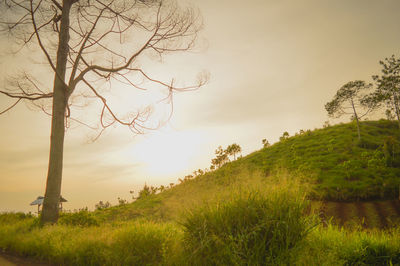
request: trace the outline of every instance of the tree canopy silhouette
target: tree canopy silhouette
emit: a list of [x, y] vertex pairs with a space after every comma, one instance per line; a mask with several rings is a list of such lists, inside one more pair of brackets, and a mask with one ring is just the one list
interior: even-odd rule
[[364, 101], [364, 103], [372, 108], [380, 108], [383, 104], [386, 108], [386, 113], [388, 118], [392, 117], [394, 112], [394, 116], [397, 120], [400, 129], [400, 58], [396, 58], [393, 54], [392, 56], [383, 60], [379, 62], [382, 66], [381, 75], [374, 75], [373, 78], [376, 83], [377, 87]]
[[235, 161], [236, 159], [236, 154], [241, 152], [242, 150], [240, 146], [237, 144], [235, 143], [230, 145], [226, 148], [225, 153], [226, 151], [227, 155], [235, 157], [234, 158]]
[[360, 114], [360, 109], [366, 107], [364, 99], [366, 95], [362, 95], [362, 93], [369, 89], [372, 85], [360, 80], [351, 81], [342, 86], [337, 92], [332, 101], [326, 103], [325, 108], [329, 116], [336, 116], [340, 117], [344, 114], [351, 114], [357, 124], [358, 139], [361, 139], [360, 131], [359, 120], [370, 112], [371, 108], [364, 109], [363, 113]]
[[74, 104], [86, 105], [81, 103], [95, 98], [99, 103], [99, 134], [112, 125], [120, 124], [127, 127], [134, 133], [143, 133], [148, 129], [158, 128], [160, 124], [150, 126], [147, 122], [151, 111], [147, 107], [128, 111], [124, 116], [111, 103], [103, 91], [107, 89], [113, 91], [122, 87], [143, 90], [155, 87], [165, 90], [164, 100], [172, 105], [173, 92], [193, 90], [205, 84], [208, 76], [202, 76], [190, 86], [177, 86], [173, 78], [163, 80], [140, 64], [145, 58], [152, 57], [161, 60], [165, 54], [188, 51], [193, 48], [202, 24], [200, 13], [190, 7], [180, 8], [174, 1], [160, 0], [60, 0], [5, 0], [0, 3], [0, 22], [2, 33], [10, 36], [15, 43], [20, 45], [20, 50], [29, 49], [34, 53], [40, 52], [47, 69], [55, 78], [48, 85], [42, 75], [36, 76], [32, 73], [25, 72], [11, 80], [6, 88], [0, 89], [0, 94], [13, 98], [15, 102], [0, 114], [4, 113], [23, 101], [36, 105], [52, 117], [49, 162], [44, 204], [41, 219], [41, 223], [55, 223], [58, 219], [58, 204], [61, 190], [65, 128], [72, 121], [87, 124], [74, 117]]

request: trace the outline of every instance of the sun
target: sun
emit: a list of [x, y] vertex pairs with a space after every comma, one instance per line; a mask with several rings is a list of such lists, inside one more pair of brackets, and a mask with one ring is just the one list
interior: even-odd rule
[[165, 177], [191, 171], [191, 168], [196, 156], [198, 155], [198, 151], [201, 147], [201, 143], [204, 143], [204, 139], [200, 133], [195, 131], [177, 131], [170, 129], [166, 130], [158, 131], [144, 137], [144, 139], [134, 146], [132, 151], [136, 159], [145, 165], [146, 171], [149, 175], [160, 177]]

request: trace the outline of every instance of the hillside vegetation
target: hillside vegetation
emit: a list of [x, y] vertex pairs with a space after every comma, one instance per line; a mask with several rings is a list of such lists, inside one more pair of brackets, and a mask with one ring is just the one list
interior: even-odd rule
[[[292, 176], [308, 186], [308, 197], [314, 201], [348, 201], [394, 199], [398, 197], [400, 182], [400, 147], [394, 145], [392, 153], [385, 152], [385, 143], [389, 140], [400, 140], [400, 132], [396, 123], [385, 120], [378, 121], [365, 121], [361, 123], [362, 140], [358, 142], [356, 129], [352, 123], [336, 125], [310, 131], [306, 131], [291, 137], [283, 138], [275, 144], [228, 163], [216, 170], [199, 175], [195, 178], [186, 180], [177, 185], [162, 192], [141, 197], [131, 204], [124, 204], [98, 211], [98, 217], [104, 220], [123, 219], [127, 220], [138, 217], [145, 217], [157, 220], [176, 220], [184, 210], [203, 203], [220, 201], [228, 197], [235, 191], [250, 189], [261, 189], [271, 183], [278, 176]], [[336, 203], [326, 204], [320, 207], [327, 211], [328, 216], [336, 216], [343, 205]], [[389, 208], [388, 214], [398, 217], [399, 207]], [[356, 216], [362, 219], [366, 216], [361, 209]], [[377, 216], [376, 211], [367, 212], [368, 216]], [[342, 220], [347, 220], [345, 216], [339, 215]], [[380, 223], [374, 223], [378, 228]], [[355, 215], [346, 215], [352, 217]]]
[[[78, 211], [62, 213], [57, 225], [40, 227], [38, 218], [31, 215], [10, 213], [0, 214], [0, 248], [7, 252], [35, 258], [48, 263], [62, 265], [400, 265], [400, 243], [398, 221], [399, 202], [393, 199], [397, 196], [399, 183], [399, 130], [394, 122], [382, 121], [361, 122], [361, 141], [357, 141], [357, 134], [353, 124], [343, 124], [305, 132], [291, 137], [282, 137], [280, 142], [228, 163], [211, 172], [202, 172], [194, 178], [181, 179], [181, 184], [169, 187], [158, 193], [156, 189], [144, 188], [133, 203], [121, 200], [118, 206], [103, 205], [94, 212], [83, 209]], [[326, 200], [364, 200], [377, 198], [390, 198], [394, 208], [378, 208], [383, 202], [334, 202]], [[335, 226], [345, 224], [353, 214], [359, 212], [369, 219], [341, 228]], [[374, 226], [380, 218], [372, 209], [394, 214], [383, 226]], [[386, 227], [384, 231], [374, 227]], [[339, 216], [332, 219], [328, 216]]]
[[365, 121], [360, 124], [362, 140], [358, 141], [355, 123], [341, 124], [311, 131], [302, 132], [293, 137], [283, 138], [277, 143], [247, 156], [236, 164], [263, 171], [266, 175], [280, 166], [292, 172], [297, 172], [308, 175], [315, 184], [314, 191], [311, 195], [315, 198], [340, 201], [361, 200], [383, 198], [395, 198], [399, 194], [400, 176], [400, 131], [396, 122], [382, 120], [378, 121]]
[[[214, 194], [217, 190], [210, 189], [208, 198], [205, 192], [192, 194], [191, 202], [187, 203], [185, 198], [180, 198], [181, 203], [187, 208], [178, 207], [180, 214], [168, 222], [178, 212], [171, 209], [174, 196], [150, 195], [133, 203], [109, 208], [94, 212], [83, 210], [73, 213], [64, 213], [57, 225], [40, 227], [38, 218], [31, 215], [6, 213], [0, 215], [0, 248], [7, 252], [36, 259], [54, 265], [400, 265], [400, 247], [399, 228], [394, 227], [384, 231], [376, 230], [367, 231], [338, 228], [328, 223], [323, 225], [319, 220], [306, 196], [308, 188], [295, 178], [286, 176], [271, 178], [269, 182], [259, 180], [259, 176], [246, 176], [255, 185], [262, 181], [264, 186], [257, 190], [244, 186], [240, 187], [227, 185], [225, 192], [218, 198]], [[169, 190], [182, 195], [185, 184]], [[141, 216], [127, 216], [135, 208], [136, 212], [149, 211]], [[239, 184], [237, 180], [232, 182]], [[196, 201], [196, 206], [192, 205]]]

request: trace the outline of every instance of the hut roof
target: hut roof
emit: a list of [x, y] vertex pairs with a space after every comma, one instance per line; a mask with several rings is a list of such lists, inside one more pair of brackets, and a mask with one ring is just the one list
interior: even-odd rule
[[[44, 200], [44, 197], [42, 196], [38, 196], [36, 200], [35, 200], [31, 203], [29, 204], [32, 205], [42, 205]], [[60, 197], [60, 202], [66, 202], [68, 201], [61, 196]]]

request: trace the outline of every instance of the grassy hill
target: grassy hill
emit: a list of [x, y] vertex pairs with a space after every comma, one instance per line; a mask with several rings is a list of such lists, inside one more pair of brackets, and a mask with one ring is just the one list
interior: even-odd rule
[[[215, 171], [204, 173], [158, 193], [143, 189], [140, 198], [131, 203], [121, 201], [118, 206], [108, 207], [91, 212], [86, 210], [61, 214], [58, 225], [39, 227], [38, 218], [24, 214], [0, 214], [0, 249], [19, 255], [33, 257], [47, 263], [61, 265], [400, 265], [400, 243], [398, 222], [400, 215], [400, 203], [396, 200], [400, 179], [399, 130], [393, 122], [381, 120], [361, 123], [362, 140], [358, 141], [354, 125], [344, 124], [303, 132], [224, 165]], [[340, 229], [335, 225], [350, 225]]]
[[266, 175], [278, 167], [282, 167], [294, 173], [308, 174], [316, 185], [312, 197], [327, 200], [346, 201], [385, 198], [393, 198], [398, 196], [400, 181], [400, 132], [397, 123], [385, 120], [378, 121], [365, 121], [361, 123], [361, 141], [358, 140], [354, 123], [342, 124], [300, 133], [295, 136], [284, 139], [272, 146], [253, 153], [243, 158], [241, 164], [252, 169], [262, 170]]
[[[184, 211], [205, 203], [217, 202], [230, 197], [232, 193], [243, 190], [256, 189], [262, 189], [276, 183], [276, 176], [296, 179], [308, 184], [308, 197], [313, 200], [314, 208], [321, 211], [326, 219], [334, 217], [337, 224], [346, 224], [363, 221], [364, 227], [385, 227], [398, 220], [400, 208], [394, 199], [398, 197], [400, 182], [400, 147], [393, 146], [395, 151], [385, 152], [385, 143], [392, 139], [400, 140], [399, 130], [396, 123], [390, 121], [383, 120], [379, 121], [366, 121], [361, 123], [362, 141], [358, 140], [355, 125], [351, 123], [337, 125], [305, 132], [282, 140], [269, 147], [265, 148], [226, 164], [214, 171], [199, 175], [193, 179], [186, 180], [180, 184], [168, 189], [161, 193], [151, 195], [137, 200], [131, 204], [124, 204], [96, 212], [97, 217], [104, 221], [118, 219], [128, 220], [140, 217], [144, 217], [158, 221], [176, 221]], [[356, 203], [360, 200], [367, 201], [375, 200], [369, 203]], [[345, 201], [350, 203], [339, 203]]]

